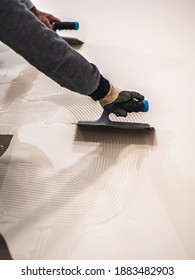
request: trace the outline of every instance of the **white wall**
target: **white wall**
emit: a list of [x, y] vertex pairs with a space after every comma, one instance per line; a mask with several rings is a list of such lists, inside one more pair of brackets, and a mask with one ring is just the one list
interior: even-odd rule
[[[0, 222], [0, 226], [10, 245], [14, 258], [54, 259], [195, 259], [195, 220], [195, 176], [194, 172], [195, 150], [194, 106], [195, 100], [194, 80], [195, 76], [195, 39], [194, 34], [195, 16], [195, 1], [191, 0], [109, 0], [99, 1], [91, 0], [69, 1], [59, 0], [53, 1], [33, 0], [39, 10], [50, 12], [63, 20], [75, 20], [80, 22], [80, 30], [73, 33], [67, 31], [68, 36], [72, 34], [85, 42], [79, 52], [98, 66], [104, 76], [117, 86], [141, 92], [150, 101], [150, 109], [148, 113], [137, 115], [155, 127], [155, 136], [144, 134], [124, 134], [107, 133], [79, 135], [76, 142], [74, 136], [76, 126], [71, 123], [84, 118], [95, 119], [101, 112], [100, 107], [86, 98], [66, 91], [28, 65], [14, 54], [7, 55], [6, 78], [12, 84], [3, 87], [4, 97], [2, 108], [6, 109], [0, 120], [1, 129], [12, 131], [16, 135], [9, 150], [1, 159], [1, 170], [3, 177], [1, 193], [2, 201], [2, 221], [11, 221], [6, 225]], [[5, 81], [5, 76], [0, 79]]]

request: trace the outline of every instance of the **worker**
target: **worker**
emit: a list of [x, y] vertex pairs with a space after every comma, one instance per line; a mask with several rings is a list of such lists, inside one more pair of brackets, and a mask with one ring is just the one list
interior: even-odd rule
[[[72, 48], [55, 32], [49, 28], [52, 28], [48, 22], [59, 20], [53, 16], [45, 13], [45, 16], [41, 17], [44, 13], [39, 11], [36, 14], [36, 9], [32, 3], [27, 0], [0, 0], [0, 40], [11, 48], [17, 53], [26, 59], [32, 65], [63, 87], [80, 94], [86, 95], [99, 102], [104, 109], [118, 116], [127, 116], [127, 112], [132, 112], [132, 103], [142, 104], [144, 96], [136, 92], [132, 91], [121, 90], [110, 83], [99, 71], [96, 65], [89, 62], [80, 54]], [[141, 111], [140, 105], [134, 110]]]

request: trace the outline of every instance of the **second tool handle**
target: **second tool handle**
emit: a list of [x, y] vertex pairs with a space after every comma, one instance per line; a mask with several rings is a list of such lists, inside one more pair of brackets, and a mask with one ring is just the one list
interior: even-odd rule
[[79, 28], [79, 23], [77, 22], [52, 22], [52, 26], [54, 31], [57, 30], [78, 30]]

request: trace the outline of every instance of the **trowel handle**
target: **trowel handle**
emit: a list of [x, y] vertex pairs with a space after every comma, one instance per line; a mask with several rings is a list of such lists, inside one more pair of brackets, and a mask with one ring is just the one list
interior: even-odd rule
[[149, 104], [147, 100], [143, 100], [142, 103], [144, 106], [142, 110], [142, 112], [147, 112], [149, 109]]
[[78, 30], [79, 28], [79, 23], [77, 22], [52, 22], [52, 27], [54, 31], [59, 30]]

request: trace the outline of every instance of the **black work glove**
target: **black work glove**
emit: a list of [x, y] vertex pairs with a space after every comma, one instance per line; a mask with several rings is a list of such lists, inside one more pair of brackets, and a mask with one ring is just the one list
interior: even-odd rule
[[143, 111], [144, 109], [144, 104], [142, 101], [144, 100], [144, 96], [136, 92], [132, 91], [128, 91], [122, 90], [111, 85], [110, 91], [109, 92], [103, 99], [99, 100], [100, 103], [104, 110], [108, 111], [111, 113], [113, 113], [118, 116], [122, 116], [126, 117], [128, 112], [136, 112]]

